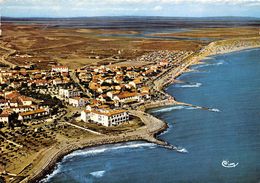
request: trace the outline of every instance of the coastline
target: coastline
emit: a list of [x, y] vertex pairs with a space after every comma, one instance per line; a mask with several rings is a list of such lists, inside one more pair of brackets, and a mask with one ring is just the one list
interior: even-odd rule
[[[153, 103], [149, 104], [145, 104], [140, 111], [129, 111], [134, 115], [140, 118], [146, 125], [135, 131], [124, 134], [109, 136], [105, 135], [99, 138], [96, 138], [94, 141], [86, 139], [85, 141], [71, 141], [71, 144], [62, 143], [60, 148], [54, 148], [52, 147], [45, 150], [45, 154], [49, 154], [51, 156], [45, 157], [34, 167], [29, 176], [22, 180], [21, 182], [36, 182], [40, 180], [53, 170], [57, 162], [61, 161], [63, 157], [72, 152], [81, 149], [89, 147], [93, 147], [101, 145], [118, 143], [122, 142], [137, 141], [146, 141], [151, 143], [155, 143], [161, 145], [168, 145], [167, 142], [162, 141], [157, 139], [158, 135], [164, 131], [168, 128], [167, 124], [161, 120], [145, 112], [149, 109], [161, 107], [167, 105], [176, 105], [178, 104], [173, 97], [164, 92], [164, 88], [170, 84], [174, 83], [174, 80], [182, 74], [188, 72], [188, 68], [193, 65], [200, 63], [202, 59], [210, 56], [245, 50], [247, 49], [260, 48], [260, 38], [257, 38], [257, 44], [255, 44], [238, 47], [235, 45], [228, 49], [227, 47], [221, 48], [222, 44], [227, 44], [229, 40], [219, 41], [224, 42], [219, 45], [215, 42], [211, 43], [199, 52], [183, 60], [183, 64], [181, 66], [174, 68], [168, 72], [161, 78], [157, 81], [155, 81], [155, 86], [157, 90], [163, 93], [168, 96], [168, 99], [164, 101], [157, 101]], [[164, 82], [169, 81], [171, 82]]]

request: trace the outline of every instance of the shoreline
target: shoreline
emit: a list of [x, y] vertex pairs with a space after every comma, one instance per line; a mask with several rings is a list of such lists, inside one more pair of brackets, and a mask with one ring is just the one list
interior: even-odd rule
[[[188, 72], [188, 68], [193, 65], [200, 63], [203, 59], [210, 56], [217, 55], [239, 51], [245, 50], [249, 49], [260, 48], [260, 43], [255, 45], [236, 47], [232, 49], [223, 49], [222, 51], [214, 50], [215, 42], [212, 42], [201, 51], [183, 60], [185, 63], [185, 65], [174, 68], [165, 74], [159, 81], [155, 81], [158, 91], [163, 92], [167, 96], [172, 98], [165, 101], [157, 101], [150, 106], [146, 104], [142, 109], [146, 112], [136, 111], [131, 111], [136, 113], [137, 117], [141, 116], [140, 118], [145, 124], [145, 128], [135, 131], [124, 134], [109, 136], [105, 135], [92, 141], [87, 140], [82, 142], [73, 142], [70, 144], [63, 144], [60, 149], [56, 149], [55, 154], [48, 158], [45, 157], [45, 163], [42, 165], [45, 167], [40, 167], [37, 163], [35, 167], [34, 166], [35, 171], [31, 172], [29, 176], [22, 180], [21, 182], [37, 182], [43, 179], [48, 174], [53, 171], [57, 164], [59, 162], [67, 155], [74, 151], [90, 147], [94, 147], [102, 145], [110, 144], [114, 144], [123, 142], [138, 141], [143, 141], [160, 145], [164, 146], [169, 145], [167, 142], [162, 141], [158, 139], [158, 135], [165, 131], [168, 127], [167, 123], [147, 113], [147, 110], [155, 108], [162, 107], [168, 105], [178, 105], [178, 102], [175, 101], [173, 97], [166, 93], [164, 90], [167, 86], [174, 83], [174, 80], [170, 80], [172, 82], [164, 82], [165, 80], [169, 81], [169, 77], [171, 79], [175, 79], [184, 73]], [[53, 152], [50, 149], [49, 151], [46, 148], [47, 153]], [[140, 135], [141, 132], [145, 132], [144, 134]], [[260, 41], [258, 37], [256, 41]]]
[[[141, 141], [145, 142], [152, 143], [162, 146], [166, 146], [169, 144], [155, 137], [160, 134], [168, 128], [168, 125], [164, 122], [150, 115], [147, 116], [146, 113], [138, 111], [131, 111], [132, 115], [139, 117], [141, 115], [141, 120], [147, 124], [143, 129], [131, 132], [128, 134], [121, 134], [117, 136], [109, 136], [105, 135], [91, 141], [86, 140], [85, 142], [73, 143], [71, 145], [65, 146], [54, 153], [51, 158], [46, 161], [43, 168], [39, 168], [37, 172], [33, 175], [31, 175], [22, 180], [21, 182], [38, 182], [44, 178], [51, 172], [54, 170], [58, 162], [59, 162], [67, 155], [77, 150], [84, 149], [90, 147], [95, 147], [103, 145], [121, 143], [126, 142], [137, 141]], [[147, 123], [152, 119], [153, 123], [150, 127]]]

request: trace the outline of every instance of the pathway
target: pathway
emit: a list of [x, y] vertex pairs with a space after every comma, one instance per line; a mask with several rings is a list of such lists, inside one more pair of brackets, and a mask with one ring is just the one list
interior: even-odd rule
[[74, 127], [79, 129], [87, 131], [91, 133], [93, 133], [97, 135], [103, 135], [101, 133], [91, 130], [87, 128], [76, 125], [68, 122], [65, 122], [66, 124]]

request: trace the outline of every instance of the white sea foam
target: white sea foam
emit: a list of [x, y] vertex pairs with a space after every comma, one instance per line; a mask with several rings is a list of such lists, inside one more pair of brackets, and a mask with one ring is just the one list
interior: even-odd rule
[[106, 145], [98, 147], [88, 148], [87, 148], [83, 150], [79, 150], [72, 153], [64, 157], [66, 158], [63, 159], [73, 158], [71, 157], [80, 156], [92, 156], [109, 151], [117, 150], [121, 149], [134, 148], [151, 147], [156, 146], [156, 145], [152, 143], [148, 143], [144, 142], [145, 143], [137, 142], [129, 142], [127, 143], [123, 143], [111, 145]]
[[173, 125], [170, 123], [168, 123], [168, 128], [164, 131], [162, 133], [161, 132], [159, 136], [161, 136], [167, 133], [172, 129]]
[[199, 83], [195, 83], [193, 84], [194, 83], [190, 84], [178, 85], [174, 86], [176, 87], [185, 88], [190, 88], [199, 87], [203, 84]]
[[185, 109], [190, 110], [200, 109], [197, 107], [188, 106], [186, 107], [185, 108]]
[[214, 108], [210, 109], [209, 110], [209, 111], [216, 112], [222, 112], [218, 109]]
[[65, 157], [64, 159], [70, 158], [76, 156], [87, 155], [92, 156], [90, 155], [94, 155], [105, 152], [107, 150], [106, 148], [92, 149], [91, 147], [91, 150], [82, 150], [76, 151], [66, 156]]
[[222, 65], [226, 63], [224, 61], [220, 61], [220, 62], [215, 63], [212, 65]]
[[133, 143], [129, 144], [131, 143], [127, 143], [124, 145], [116, 145], [116, 146], [111, 148], [111, 150], [123, 149], [128, 148], [135, 148], [150, 147], [155, 147], [156, 145], [157, 144], [149, 143]]
[[41, 180], [40, 183], [45, 183], [46, 182], [56, 175], [61, 172], [61, 166], [59, 162], [56, 168], [52, 173], [47, 175], [47, 177]]
[[204, 67], [206, 67], [211, 65], [213, 64], [201, 64], [191, 67], [194, 69], [198, 69]]
[[169, 112], [175, 110], [179, 110], [184, 109], [188, 110], [201, 109], [199, 107], [185, 106], [179, 105], [181, 106], [174, 106], [165, 108], [157, 109], [152, 110], [152, 112], [157, 112], [155, 113], [159, 112], [157, 113], [162, 112]]
[[192, 67], [192, 69], [196, 69], [209, 66], [217, 66], [225, 64], [225, 61], [223, 60], [218, 61], [220, 62], [213, 63], [209, 63], [199, 64], [195, 66]]
[[106, 172], [105, 170], [103, 170], [99, 171], [91, 172], [90, 175], [95, 176], [93, 177], [99, 178], [103, 177]]
[[[136, 148], [141, 148], [145, 147], [150, 148], [154, 148], [158, 145], [152, 143], [142, 142], [129, 142], [125, 143], [121, 143], [112, 145], [106, 145], [98, 147], [87, 148], [83, 150], [74, 151], [74, 152], [64, 157], [62, 161], [67, 160], [76, 156], [93, 156], [107, 151], [111, 151], [115, 150], [124, 149], [131, 148], [129, 149]], [[59, 173], [61, 173], [61, 167], [60, 163], [58, 163], [57, 168], [50, 174], [44, 179], [39, 182], [43, 183], [46, 182]], [[105, 172], [104, 170], [100, 171], [92, 172], [90, 174], [93, 176], [98, 178], [103, 176]]]
[[177, 149], [177, 152], [184, 153], [188, 153], [188, 150], [185, 148], [181, 147]]
[[152, 110], [152, 112], [169, 112], [173, 110], [177, 110], [184, 109], [184, 106], [174, 106], [170, 107], [164, 108]]

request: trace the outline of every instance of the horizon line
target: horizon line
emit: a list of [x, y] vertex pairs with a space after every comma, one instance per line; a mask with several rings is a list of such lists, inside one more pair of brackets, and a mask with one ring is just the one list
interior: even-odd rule
[[153, 17], [170, 18], [245, 18], [260, 19], [260, 17], [250, 16], [166, 16], [148, 15], [98, 15], [96, 16], [72, 16], [68, 17], [64, 16], [30, 16], [26, 17], [10, 16], [1, 16], [1, 18], [6, 18], [23, 19], [43, 19], [65, 19], [82, 18], [90, 18], [107, 17], [143, 17]]

